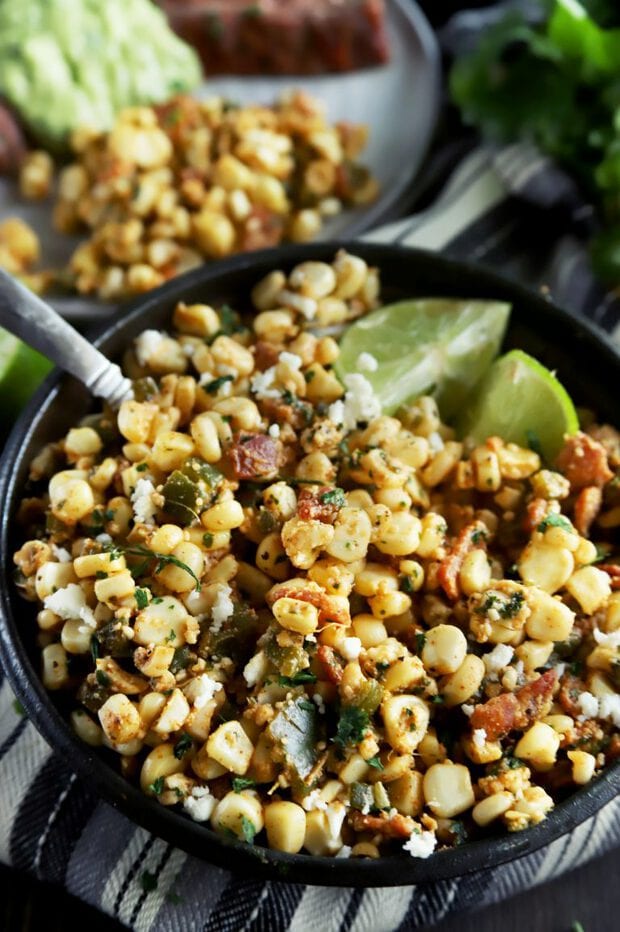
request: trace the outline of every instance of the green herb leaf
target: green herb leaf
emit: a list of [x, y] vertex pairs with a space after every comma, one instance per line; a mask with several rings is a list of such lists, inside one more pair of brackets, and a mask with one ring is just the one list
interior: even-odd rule
[[288, 687], [293, 687], [309, 683], [315, 683], [317, 679], [316, 675], [305, 671], [301, 671], [291, 676], [279, 676], [277, 681], [279, 686]]
[[111, 681], [110, 682], [110, 678], [106, 672], [98, 668], [95, 673], [95, 677], [97, 682], [102, 686], [109, 686]]
[[241, 792], [246, 789], [252, 788], [256, 786], [256, 781], [252, 779], [244, 777], [233, 777], [232, 782], [232, 787], [234, 792], [237, 793]]
[[93, 635], [90, 640], [90, 650], [93, 661], [97, 660], [100, 654], [100, 645], [97, 636]]
[[418, 654], [421, 654], [426, 642], [426, 635], [423, 633], [416, 633], [415, 637], [416, 641], [416, 649]]
[[175, 743], [173, 752], [176, 759], [181, 760], [184, 756], [193, 746], [193, 741], [190, 735], [184, 733], [179, 740]]
[[343, 749], [349, 746], [358, 744], [363, 739], [364, 733], [369, 723], [369, 714], [365, 711], [355, 706], [343, 706], [341, 710], [334, 743]]
[[214, 537], [212, 533], [206, 533], [204, 534], [203, 535], [203, 542], [205, 546], [209, 548], [213, 545], [214, 539]]
[[241, 823], [243, 838], [246, 843], [253, 844], [255, 836], [257, 832], [256, 828], [252, 822], [245, 816], [242, 816]]
[[320, 501], [324, 504], [332, 504], [340, 508], [346, 504], [346, 497], [343, 489], [337, 487], [321, 494]]
[[376, 769], [380, 771], [384, 769], [384, 767], [379, 757], [375, 755], [375, 756], [367, 760], [366, 763], [371, 767]]
[[230, 375], [225, 375], [215, 379], [208, 383], [204, 387], [205, 391], [209, 394], [216, 394], [221, 387], [228, 382], [234, 382], [234, 376]]
[[148, 605], [148, 590], [141, 588], [135, 588], [134, 594], [137, 606], [139, 610], [145, 609]]
[[148, 790], [157, 796], [158, 796], [163, 792], [164, 786], [164, 776], [159, 776], [148, 786]]
[[544, 533], [547, 528], [552, 527], [559, 527], [572, 533], [573, 529], [568, 519], [561, 515], [553, 513], [546, 517], [538, 524], [537, 529], [539, 532]]

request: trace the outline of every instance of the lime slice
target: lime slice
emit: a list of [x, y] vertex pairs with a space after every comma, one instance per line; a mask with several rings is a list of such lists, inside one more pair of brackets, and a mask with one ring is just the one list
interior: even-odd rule
[[5, 427], [9, 425], [30, 397], [44, 377], [52, 368], [50, 361], [6, 331], [0, 328], [0, 419]]
[[490, 436], [495, 435], [524, 446], [538, 447], [547, 461], [552, 462], [561, 448], [565, 434], [574, 434], [578, 429], [578, 418], [574, 405], [565, 389], [550, 370], [521, 350], [513, 350], [495, 361], [465, 407], [456, 425], [461, 436], [468, 436], [478, 443]]
[[[423, 394], [433, 394], [439, 405], [442, 416], [447, 420], [456, 414], [464, 398], [483, 376], [499, 349], [509, 317], [510, 305], [495, 301], [447, 299], [408, 300], [385, 306], [358, 320], [347, 329], [340, 343], [341, 353], [336, 365], [336, 371], [340, 378], [350, 373], [361, 371], [371, 383], [385, 414], [393, 413], [400, 405]], [[358, 360], [362, 353], [371, 354], [378, 363], [375, 371], [367, 371]]]

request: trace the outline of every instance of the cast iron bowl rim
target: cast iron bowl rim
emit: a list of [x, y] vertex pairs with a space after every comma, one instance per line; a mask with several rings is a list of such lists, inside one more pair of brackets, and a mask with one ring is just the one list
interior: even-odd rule
[[[115, 772], [103, 759], [78, 739], [49, 697], [22, 644], [9, 596], [12, 585], [8, 547], [9, 509], [4, 508], [0, 517], [0, 551], [2, 555], [0, 618], [0, 657], [13, 689], [37, 729], [96, 793], [141, 826], [199, 858], [234, 871], [250, 871], [252, 876], [291, 882], [356, 887], [404, 885], [448, 879], [501, 864], [534, 851], [567, 833], [610, 801], [620, 789], [620, 760], [611, 765], [600, 777], [559, 804], [542, 823], [523, 832], [471, 842], [462, 847], [438, 852], [426, 860], [393, 855], [376, 860], [353, 860], [286, 854], [224, 838], [202, 825], [159, 805]], [[611, 341], [583, 319], [578, 319], [526, 288], [476, 264], [453, 261], [430, 252], [397, 245], [342, 241], [280, 248], [236, 256], [224, 262], [204, 266], [171, 281], [120, 310], [92, 341], [98, 346], [162, 303], [179, 300], [187, 289], [197, 285], [211, 286], [224, 274], [257, 266], [257, 275], [269, 268], [287, 267], [305, 258], [325, 259], [341, 247], [366, 257], [371, 263], [381, 266], [382, 259], [397, 259], [414, 268], [416, 262], [434, 265], [437, 271], [468, 278], [473, 275], [484, 285], [531, 307], [569, 331], [569, 342], [585, 341], [620, 372], [620, 354]], [[0, 465], [0, 501], [9, 502], [16, 493], [16, 466], [20, 461], [20, 450], [35, 431], [36, 424], [52, 405], [63, 374], [56, 370], [48, 376], [21, 415], [8, 438]]]

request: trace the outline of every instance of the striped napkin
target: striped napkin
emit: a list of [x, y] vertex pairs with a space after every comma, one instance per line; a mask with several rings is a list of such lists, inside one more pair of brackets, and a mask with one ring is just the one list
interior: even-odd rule
[[[433, 923], [451, 913], [496, 902], [575, 867], [620, 843], [620, 799], [613, 801], [571, 833], [531, 855], [498, 868], [435, 884], [379, 889], [324, 888], [241, 878], [197, 860], [145, 831], [96, 798], [47, 745], [15, 703], [6, 678], [0, 689], [0, 861], [63, 887], [130, 928], [146, 932], [315, 932], [391, 932]], [[614, 294], [606, 291], [592, 278], [583, 244], [591, 216], [570, 181], [535, 151], [520, 145], [497, 151], [483, 147], [472, 152], [454, 173], [436, 201], [423, 212], [374, 232], [365, 238], [374, 242], [395, 242], [439, 250], [451, 256], [485, 262], [537, 288], [544, 287], [558, 303], [587, 316], [617, 336], [620, 310]]]

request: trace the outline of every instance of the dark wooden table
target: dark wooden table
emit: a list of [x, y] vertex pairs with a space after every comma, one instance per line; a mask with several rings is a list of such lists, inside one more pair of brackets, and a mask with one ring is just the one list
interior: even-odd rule
[[[620, 848], [613, 852], [562, 878], [497, 905], [475, 912], [450, 918], [433, 927], [433, 932], [582, 932], [618, 932], [620, 925]], [[0, 867], [0, 932], [67, 932], [71, 929], [92, 932], [121, 932], [122, 927], [58, 889], [37, 882], [24, 875]], [[427, 926], [422, 932], [431, 932]]]

